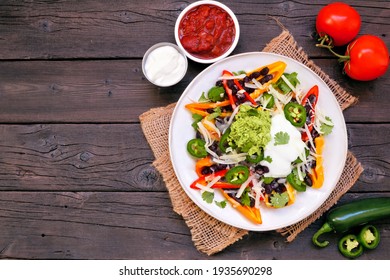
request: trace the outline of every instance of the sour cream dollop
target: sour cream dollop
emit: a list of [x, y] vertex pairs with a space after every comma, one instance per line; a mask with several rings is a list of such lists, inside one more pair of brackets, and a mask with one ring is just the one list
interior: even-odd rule
[[180, 81], [183, 77], [186, 71], [186, 58], [173, 47], [171, 46], [163, 46], [157, 48], [150, 52], [146, 59], [144, 67], [145, 74], [150, 81], [155, 84], [159, 86], [170, 86], [175, 84]]
[[[266, 146], [264, 150], [264, 158], [269, 160], [261, 160], [261, 165], [269, 167], [269, 172], [264, 175], [267, 177], [275, 177], [273, 178], [285, 177], [291, 173], [292, 169], [291, 163], [297, 159], [300, 156], [305, 153], [305, 149], [306, 145], [301, 139], [301, 133], [285, 118], [284, 114], [278, 114], [273, 116], [271, 120], [271, 140]], [[289, 137], [288, 144], [276, 145], [275, 139], [275, 135], [280, 132], [287, 133]]]

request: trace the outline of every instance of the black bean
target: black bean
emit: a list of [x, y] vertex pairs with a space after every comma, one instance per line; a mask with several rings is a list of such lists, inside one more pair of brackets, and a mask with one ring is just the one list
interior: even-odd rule
[[205, 166], [207, 167], [203, 167], [201, 170], [201, 174], [204, 175], [208, 175], [212, 173], [213, 171], [212, 172], [211, 167]]
[[268, 67], [264, 67], [260, 72], [261, 75], [264, 76], [268, 74], [269, 72], [269, 68]]
[[256, 79], [261, 76], [261, 73], [259, 71], [255, 71], [257, 72], [254, 72], [250, 74], [250, 79]]
[[271, 186], [272, 185], [267, 184], [263, 184], [264, 189], [266, 194], [271, 194], [272, 190], [273, 190]]
[[313, 185], [312, 178], [311, 180], [310, 176], [305, 176], [304, 181], [307, 186], [311, 187]]
[[221, 87], [222, 85], [223, 87], [222, 80], [218, 80], [215, 84], [215, 86]]
[[267, 74], [269, 75], [266, 75], [258, 81], [262, 84], [266, 83], [271, 80], [273, 79], [273, 75], [271, 74]]
[[278, 185], [277, 189], [276, 187], [275, 190], [277, 193], [282, 193], [286, 191], [287, 190], [285, 186], [286, 185]]

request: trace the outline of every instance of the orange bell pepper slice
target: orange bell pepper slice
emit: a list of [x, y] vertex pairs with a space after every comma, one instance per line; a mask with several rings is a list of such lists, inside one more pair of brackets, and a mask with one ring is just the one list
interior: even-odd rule
[[323, 136], [320, 136], [314, 139], [316, 150], [316, 166], [312, 173], [309, 174], [310, 178], [311, 178], [313, 183], [312, 187], [316, 189], [321, 188], [323, 184], [324, 180], [323, 156], [323, 151], [325, 143], [324, 138]]
[[196, 162], [195, 169], [196, 172], [199, 177], [203, 176], [202, 171], [204, 167], [209, 167], [213, 165], [214, 163], [211, 158], [210, 156], [206, 156], [206, 157], [201, 159]]
[[225, 199], [231, 204], [233, 208], [237, 210], [242, 214], [248, 219], [254, 223], [257, 224], [262, 224], [262, 220], [260, 211], [259, 209], [254, 207], [244, 206], [242, 205], [233, 198], [228, 195], [225, 191], [221, 190], [222, 193]]
[[272, 74], [273, 76], [272, 80], [269, 81], [264, 84], [263, 85], [263, 89], [257, 89], [252, 93], [249, 95], [254, 99], [258, 98], [261, 94], [262, 94], [267, 91], [268, 84], [269, 85], [277, 82], [284, 72], [287, 66], [286, 62], [278, 61], [273, 63], [256, 69], [246, 74], [249, 76], [252, 72], [260, 71], [266, 67], [268, 67], [269, 71], [268, 74]]

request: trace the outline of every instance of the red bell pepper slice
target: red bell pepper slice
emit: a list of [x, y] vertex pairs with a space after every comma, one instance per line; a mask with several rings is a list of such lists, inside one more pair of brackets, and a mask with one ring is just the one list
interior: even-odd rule
[[[233, 110], [236, 108], [235, 98], [234, 98], [232, 90], [228, 87], [227, 81], [228, 80], [224, 79], [222, 80], [222, 84], [228, 97]], [[223, 75], [230, 76], [231, 76], [231, 73], [229, 71], [225, 70], [223, 71]]]
[[[206, 186], [208, 182], [209, 181], [213, 180], [215, 177], [220, 176], [221, 176], [221, 178], [225, 176], [228, 170], [227, 169], [221, 170], [214, 173], [201, 176], [193, 182], [190, 186], [191, 188], [196, 189], [200, 189], [196, 186], [198, 183], [203, 185]], [[236, 185], [225, 182], [218, 181], [220, 182], [216, 182], [212, 187], [212, 188], [229, 189], [236, 189], [240, 187], [240, 185]]]
[[[248, 94], [242, 86], [237, 79], [235, 79], [233, 80], [238, 89], [243, 92], [247, 100], [251, 102], [253, 105], [257, 106], [257, 104], [255, 100]], [[230, 77], [235, 76], [232, 73], [226, 70], [224, 70], [222, 74]], [[224, 81], [226, 81], [225, 79]]]
[[[309, 119], [308, 128], [309, 132], [311, 133], [313, 129], [315, 117], [315, 108], [318, 101], [319, 91], [318, 85], [314, 85], [303, 98], [301, 104], [303, 106], [306, 108], [310, 108], [310, 110], [307, 110], [307, 118]], [[308, 139], [308, 136], [306, 132], [302, 132], [302, 139], [305, 143]]]

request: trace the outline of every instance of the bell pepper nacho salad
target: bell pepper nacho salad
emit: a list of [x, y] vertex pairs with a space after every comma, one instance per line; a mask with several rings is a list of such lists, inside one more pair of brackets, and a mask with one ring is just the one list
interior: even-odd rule
[[[193, 167], [198, 177], [190, 184], [190, 188], [198, 191], [204, 203], [220, 208], [231, 206], [241, 214], [242, 219], [246, 219], [255, 224], [263, 224], [261, 209], [265, 207], [276, 209], [288, 207], [296, 202], [296, 196], [310, 188], [317, 190], [321, 189], [325, 176], [323, 164], [323, 149], [327, 142], [327, 135], [331, 134], [334, 127], [332, 119], [316, 105], [321, 96], [318, 85], [314, 83], [310, 85], [309, 90], [303, 90], [301, 86], [301, 77], [299, 72], [286, 72], [287, 62], [276, 61], [267, 65], [261, 65], [257, 68], [249, 71], [243, 71], [239, 69], [224, 69], [213, 86], [206, 91], [199, 93], [199, 98], [184, 105], [191, 114], [194, 137], [188, 141], [186, 147], [182, 147], [193, 159]], [[222, 196], [217, 199], [216, 192], [220, 192]]]

